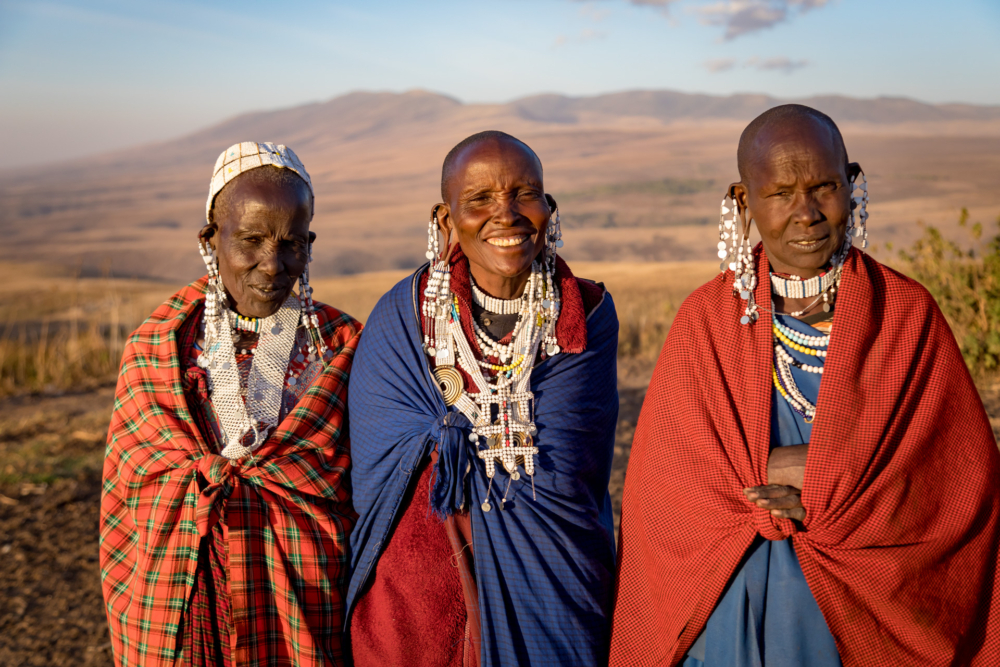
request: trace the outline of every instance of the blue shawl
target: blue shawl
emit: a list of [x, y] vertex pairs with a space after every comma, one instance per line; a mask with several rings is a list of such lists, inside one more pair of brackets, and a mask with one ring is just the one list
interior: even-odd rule
[[499, 471], [494, 481], [493, 510], [484, 514], [479, 505], [487, 497], [486, 467], [467, 438], [472, 426], [457, 410], [447, 408], [423, 351], [416, 293], [423, 268], [384, 295], [368, 319], [355, 359], [349, 389], [353, 500], [359, 519], [350, 537], [352, 574], [347, 597], [346, 629], [349, 643], [350, 617], [390, 539], [407, 487], [416, 481], [413, 474], [438, 442], [439, 462], [431, 501], [438, 512], [465, 505], [471, 512], [476, 579], [480, 605], [483, 667], [515, 665], [606, 665], [615, 560], [612, 510], [608, 489], [618, 411], [617, 378], [617, 315], [609, 294], [587, 319], [587, 348], [578, 354], [560, 354], [536, 365], [532, 373], [538, 453], [534, 478], [537, 500], [533, 500], [528, 476], [512, 483], [505, 510], [499, 510], [497, 484], [507, 485], [507, 475]]

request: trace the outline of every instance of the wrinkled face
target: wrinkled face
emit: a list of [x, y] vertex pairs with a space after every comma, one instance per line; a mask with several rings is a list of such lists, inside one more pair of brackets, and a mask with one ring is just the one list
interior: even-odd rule
[[817, 119], [801, 119], [763, 130], [757, 139], [749, 177], [742, 202], [755, 222], [773, 270], [808, 278], [816, 275], [842, 247], [851, 210], [851, 187], [848, 178], [860, 170], [856, 164], [848, 165], [830, 129]]
[[554, 204], [544, 193], [541, 166], [537, 158], [521, 144], [513, 141], [485, 140], [468, 147], [458, 156], [448, 188], [448, 200], [442, 208], [441, 224], [444, 231], [453, 230], [479, 284], [488, 284], [487, 276], [507, 280], [528, 275], [533, 261], [544, 248], [545, 232]]
[[227, 193], [228, 203], [222, 210], [216, 209], [213, 223], [203, 234], [211, 234], [210, 241], [218, 258], [221, 279], [230, 298], [230, 306], [245, 317], [266, 317], [276, 312], [291, 293], [296, 282], [308, 264], [309, 224], [312, 217], [311, 195], [305, 183], [283, 184], [248, 177], [253, 171], [240, 175], [224, 187], [236, 189]]

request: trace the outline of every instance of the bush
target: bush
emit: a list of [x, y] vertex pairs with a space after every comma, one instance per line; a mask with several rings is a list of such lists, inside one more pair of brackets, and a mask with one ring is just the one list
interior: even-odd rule
[[[980, 223], [970, 224], [968, 211], [963, 208], [958, 225], [966, 232], [970, 249], [965, 251], [959, 244], [944, 238], [937, 228], [921, 224], [925, 232], [909, 250], [898, 253], [903, 264], [899, 268], [925, 286], [935, 298], [952, 329], [970, 372], [978, 379], [996, 375], [1000, 369], [1000, 233], [988, 238], [983, 237], [983, 227]], [[1000, 230], [1000, 218], [996, 222]]]

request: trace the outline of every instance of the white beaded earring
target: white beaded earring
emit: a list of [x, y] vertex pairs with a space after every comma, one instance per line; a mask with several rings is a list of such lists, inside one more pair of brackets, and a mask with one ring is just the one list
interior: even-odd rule
[[214, 344], [219, 332], [219, 320], [223, 315], [225, 303], [225, 291], [220, 278], [218, 261], [210, 244], [207, 239], [201, 239], [199, 243], [199, 251], [206, 266], [208, 275], [208, 282], [206, 292], [204, 323], [205, 321], [205, 354], [200, 355], [198, 361], [203, 368], [208, 366], [215, 348]]
[[746, 212], [737, 212], [736, 218], [740, 231], [740, 241], [737, 253], [733, 287], [734, 291], [743, 300], [747, 302], [744, 314], [740, 319], [740, 323], [746, 325], [753, 323], [758, 319], [757, 306], [755, 302], [754, 294], [757, 284], [757, 277], [754, 266], [752, 246], [749, 238], [750, 224], [751, 220], [746, 219]]
[[[847, 235], [849, 239], [852, 235], [861, 239], [861, 248], [866, 249], [868, 245], [867, 222], [869, 215], [867, 211], [868, 198], [867, 183], [865, 175], [862, 170], [857, 176], [850, 178], [852, 205]], [[854, 195], [857, 190], [862, 192], [858, 195]], [[858, 223], [855, 223], [855, 216], [856, 212]]]
[[437, 209], [436, 206], [431, 215], [428, 227], [427, 249], [425, 256], [428, 261], [433, 262], [440, 255], [439, 234], [439, 228], [436, 213]]
[[[730, 270], [734, 272], [733, 290], [735, 294], [748, 303], [740, 320], [740, 324], [749, 324], [757, 320], [758, 316], [754, 295], [754, 291], [757, 285], [757, 278], [754, 267], [752, 247], [749, 237], [750, 220], [745, 222], [735, 199], [727, 193], [720, 206], [719, 239], [717, 243], [717, 256], [722, 260], [720, 271]], [[732, 218], [726, 218], [730, 213]]]
[[548, 221], [546, 232], [547, 262], [550, 266], [550, 268], [554, 273], [555, 267], [555, 259], [558, 248], [563, 247], [560, 215], [557, 207]]
[[313, 289], [309, 283], [309, 266], [312, 261], [312, 246], [311, 241], [307, 246], [308, 262], [299, 279], [299, 299], [302, 313], [301, 317], [309, 335], [308, 350], [309, 354], [321, 360], [326, 360], [328, 350], [320, 330], [319, 321], [312, 297]]
[[[737, 238], [738, 234], [737, 223], [737, 208], [736, 203], [727, 193], [720, 205], [719, 240], [717, 244], [717, 256], [722, 260], [719, 271], [736, 270]], [[732, 217], [727, 220], [726, 216], [731, 213]]]

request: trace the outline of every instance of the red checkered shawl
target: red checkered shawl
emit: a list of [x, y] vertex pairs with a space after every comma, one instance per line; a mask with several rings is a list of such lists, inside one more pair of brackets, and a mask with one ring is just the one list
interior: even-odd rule
[[[806, 579], [835, 639], [844, 665], [1000, 665], [1000, 595], [997, 581], [1000, 534], [998, 491], [1000, 457], [983, 407], [948, 327], [932, 297], [922, 287], [854, 249], [847, 260], [812, 433], [802, 497], [807, 513], [803, 532], [745, 501], [742, 488], [765, 484], [770, 441], [772, 337], [768, 312], [752, 327], [737, 324], [745, 303], [732, 295], [730, 272], [699, 288], [681, 307], [663, 348], [637, 426], [624, 491], [620, 543], [619, 585], [613, 622], [611, 666], [677, 665], [703, 628], [725, 586], [757, 534], [774, 541], [792, 537]], [[770, 304], [770, 284], [765, 278], [755, 290], [758, 304]], [[768, 276], [769, 263], [757, 246], [759, 275]]]
[[172, 666], [178, 654], [178, 627], [195, 579], [200, 541], [221, 521], [228, 551], [228, 580], [232, 604], [231, 648], [235, 665], [316, 666], [339, 664], [347, 538], [355, 518], [343, 480], [350, 462], [345, 415], [348, 377], [362, 325], [331, 307], [317, 305], [321, 331], [334, 355], [323, 373], [255, 455], [236, 464], [211, 452], [189, 411], [182, 385], [183, 360], [178, 345], [178, 330], [203, 308], [205, 279], [183, 289], [165, 303], [131, 336], [124, 354], [107, 445], [102, 503], [100, 555], [104, 595], [117, 666]]

